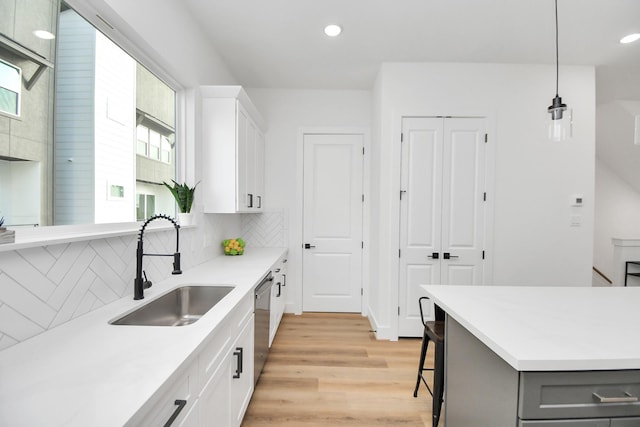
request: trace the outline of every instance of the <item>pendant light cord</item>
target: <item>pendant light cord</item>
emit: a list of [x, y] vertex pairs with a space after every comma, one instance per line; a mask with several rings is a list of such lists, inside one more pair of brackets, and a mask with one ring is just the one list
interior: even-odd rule
[[560, 96], [558, 94], [559, 90], [558, 89], [559, 83], [559, 53], [558, 30], [558, 5], [557, 7], [558, 2], [559, 1], [555, 0], [555, 32], [556, 54], [556, 96]]

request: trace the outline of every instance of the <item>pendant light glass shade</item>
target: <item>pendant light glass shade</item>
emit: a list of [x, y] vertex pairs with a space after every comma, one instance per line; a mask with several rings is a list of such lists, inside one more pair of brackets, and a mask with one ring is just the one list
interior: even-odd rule
[[572, 130], [571, 115], [571, 110], [567, 110], [567, 105], [563, 103], [561, 98], [558, 93], [559, 77], [559, 59], [558, 36], [558, 21], [557, 0], [555, 0], [555, 32], [556, 54], [556, 94], [547, 110], [549, 114], [547, 126], [548, 130], [548, 138], [554, 141], [560, 141], [565, 140], [571, 137]]

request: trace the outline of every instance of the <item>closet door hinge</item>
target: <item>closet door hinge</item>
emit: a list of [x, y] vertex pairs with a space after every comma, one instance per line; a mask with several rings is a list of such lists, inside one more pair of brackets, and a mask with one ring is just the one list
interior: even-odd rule
[[401, 249], [399, 249], [398, 254], [399, 258], [401, 258]]
[[484, 261], [485, 257], [485, 252], [483, 249], [482, 254], [482, 258]]
[[487, 143], [488, 141], [488, 135], [489, 134], [485, 133], [484, 138], [484, 142]]
[[363, 204], [365, 200], [365, 196], [363, 193], [362, 195], [362, 202]]
[[361, 241], [361, 246], [362, 250], [364, 247], [364, 243], [365, 242]]
[[401, 133], [401, 139], [400, 141], [402, 144], [403, 140], [403, 135], [405, 134]]
[[365, 149], [366, 148], [362, 147], [362, 154], [365, 155]]
[[361, 288], [361, 297], [363, 294], [363, 288]]
[[400, 316], [400, 306], [398, 306], [397, 309], [398, 316]]
[[486, 201], [487, 199], [487, 195], [485, 191], [483, 194], [483, 201], [487, 202]]

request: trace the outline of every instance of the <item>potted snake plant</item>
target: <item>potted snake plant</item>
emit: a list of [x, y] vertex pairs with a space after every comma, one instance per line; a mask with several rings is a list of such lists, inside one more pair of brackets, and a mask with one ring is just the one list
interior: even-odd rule
[[179, 184], [175, 180], [171, 180], [173, 184], [172, 186], [166, 182], [162, 183], [169, 189], [175, 200], [179, 210], [178, 217], [179, 223], [182, 225], [191, 225], [193, 221], [191, 210], [194, 198], [195, 191], [198, 184], [197, 182], [193, 187], [189, 187], [186, 183]]

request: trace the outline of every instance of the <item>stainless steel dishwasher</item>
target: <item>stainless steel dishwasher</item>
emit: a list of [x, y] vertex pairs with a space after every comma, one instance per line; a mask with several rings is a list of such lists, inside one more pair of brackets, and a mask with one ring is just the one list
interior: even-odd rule
[[269, 350], [270, 307], [271, 288], [273, 283], [273, 277], [270, 271], [255, 289], [254, 322], [255, 329], [254, 338], [254, 382], [257, 383], [267, 358]]

